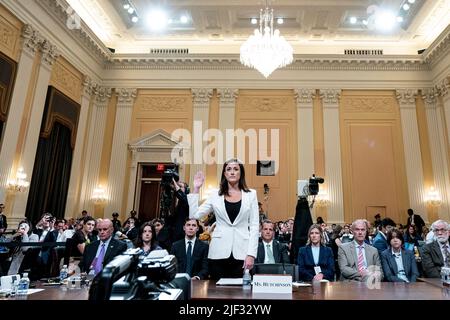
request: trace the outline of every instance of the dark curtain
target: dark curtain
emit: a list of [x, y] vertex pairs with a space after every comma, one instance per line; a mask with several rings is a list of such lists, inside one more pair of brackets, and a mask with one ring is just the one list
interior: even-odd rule
[[44, 212], [49, 212], [58, 218], [63, 218], [66, 205], [72, 159], [73, 151], [71, 147], [71, 130], [58, 122], [55, 122], [50, 135], [47, 139], [40, 136], [37, 150], [31, 182], [26, 211], [26, 217], [35, 224]]

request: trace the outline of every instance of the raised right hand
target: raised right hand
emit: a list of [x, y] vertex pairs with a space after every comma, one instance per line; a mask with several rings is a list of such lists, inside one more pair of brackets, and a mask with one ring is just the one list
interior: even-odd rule
[[204, 173], [200, 171], [196, 173], [194, 177], [194, 193], [198, 193], [203, 184], [205, 180], [205, 175], [203, 174]]

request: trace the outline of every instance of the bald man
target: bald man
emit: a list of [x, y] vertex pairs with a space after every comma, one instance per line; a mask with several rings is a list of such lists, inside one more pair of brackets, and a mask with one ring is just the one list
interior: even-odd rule
[[96, 274], [102, 271], [103, 267], [127, 249], [126, 243], [115, 239], [112, 237], [114, 228], [111, 219], [97, 219], [97, 227], [99, 239], [86, 246], [83, 255], [83, 259], [81, 265], [81, 270], [92, 274]]

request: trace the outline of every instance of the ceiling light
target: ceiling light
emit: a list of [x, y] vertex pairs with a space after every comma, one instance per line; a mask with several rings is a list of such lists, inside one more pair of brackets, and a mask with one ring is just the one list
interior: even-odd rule
[[188, 22], [188, 17], [184, 15], [183, 14], [180, 18], [180, 22], [184, 24]]
[[129, 7], [127, 11], [128, 11], [129, 14], [132, 14], [134, 12], [134, 8], [133, 7]]
[[255, 18], [251, 18], [251, 24], [255, 25], [256, 23], [257, 25], [257, 19]]
[[132, 22], [134, 23], [138, 22], [139, 19], [138, 18], [136, 15], [133, 15], [131, 19]]
[[415, 3], [415, 0], [409, 0], [407, 1], [411, 4]]
[[147, 22], [150, 28], [155, 31], [160, 30], [165, 28], [168, 22], [167, 16], [165, 12], [161, 10], [153, 10], [148, 14], [147, 18]]
[[355, 17], [350, 17], [350, 22], [351, 24], [355, 24], [357, 22], [357, 18]]
[[410, 5], [406, 3], [402, 6], [403, 10], [405, 10], [406, 11], [410, 9]]
[[362, 23], [365, 25], [368, 25], [368, 20], [364, 19], [363, 21], [362, 19]]
[[403, 19], [404, 20], [402, 16], [397, 16], [396, 18], [397, 22], [401, 23], [402, 21], [403, 23]]
[[384, 31], [388, 31], [392, 29], [394, 26], [396, 21], [396, 17], [392, 12], [388, 11], [382, 11], [378, 13], [375, 19], [375, 21], [377, 29]]
[[284, 19], [282, 18], [278, 18], [277, 20], [277, 24], [283, 24], [284, 23]]
[[130, 4], [129, 3], [125, 3], [123, 6], [124, 9], [127, 10], [130, 8]]

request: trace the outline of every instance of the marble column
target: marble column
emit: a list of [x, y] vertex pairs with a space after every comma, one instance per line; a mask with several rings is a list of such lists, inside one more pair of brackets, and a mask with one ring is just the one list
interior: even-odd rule
[[424, 183], [423, 168], [421, 160], [421, 153], [415, 101], [415, 98], [417, 94], [417, 89], [397, 89], [396, 94], [400, 107], [403, 140], [408, 187], [409, 195], [410, 207], [423, 217], [426, 221], [428, 220], [426, 208], [424, 200]]
[[[32, 101], [28, 126], [28, 129], [25, 135], [24, 145], [19, 166], [23, 167], [25, 172], [31, 180], [40, 133], [43, 111], [44, 113], [45, 103], [52, 66], [59, 54], [56, 47], [47, 40], [40, 40], [40, 49], [42, 52], [41, 62], [39, 68], [34, 92], [34, 96]], [[26, 192], [18, 193], [16, 197], [13, 210], [14, 214], [20, 217], [25, 216], [26, 207], [29, 189]]]
[[223, 164], [227, 159], [236, 156], [233, 154], [227, 154], [226, 149], [226, 129], [235, 130], [235, 117], [236, 99], [239, 93], [238, 89], [234, 88], [218, 88], [217, 90], [219, 101], [219, 130], [224, 138], [223, 144], [222, 157], [218, 159], [217, 174], [217, 181], [220, 182], [221, 173]]
[[85, 208], [88, 212], [94, 212], [94, 204], [91, 200], [93, 191], [98, 185], [101, 157], [103, 146], [104, 133], [106, 125], [107, 113], [108, 104], [112, 95], [112, 88], [103, 87], [93, 84], [92, 90], [93, 100], [93, 109], [88, 131], [86, 137], [87, 144], [86, 153], [86, 161], [81, 184], [80, 201], [80, 208], [78, 208], [77, 212]]
[[[125, 180], [127, 167], [126, 165], [129, 152], [128, 147], [129, 138], [132, 114], [134, 100], [137, 95], [137, 89], [121, 88], [116, 90], [116, 94], [118, 97], [115, 121], [112, 147], [109, 170], [107, 192], [109, 196], [109, 200], [104, 212], [104, 217], [110, 217], [113, 211], [121, 212], [125, 189]], [[126, 212], [130, 211], [133, 208], [125, 208]]]
[[325, 178], [327, 182], [330, 204], [328, 208], [328, 219], [327, 223], [344, 223], [344, 218], [343, 189], [342, 182], [341, 150], [340, 149], [340, 132], [339, 109], [339, 100], [341, 89], [320, 89], [320, 96], [322, 100], [323, 108], [324, 138]]
[[213, 88], [197, 88], [191, 89], [193, 100], [193, 129], [191, 133], [191, 152], [190, 177], [190, 185], [194, 185], [192, 182], [195, 174], [199, 171], [202, 171], [206, 175], [206, 165], [202, 155], [208, 142], [203, 141], [203, 134], [208, 128], [209, 111], [210, 101], [213, 92]]
[[[15, 172], [11, 172], [13, 168], [17, 145], [19, 138], [21, 126], [27, 95], [29, 88], [35, 56], [40, 46], [38, 33], [34, 28], [29, 25], [24, 25], [21, 36], [22, 44], [22, 48], [17, 67], [17, 72], [8, 115], [8, 120], [4, 132], [0, 156], [0, 187], [0, 203], [5, 202], [8, 178], [15, 175]], [[29, 178], [32, 172], [28, 172]]]

